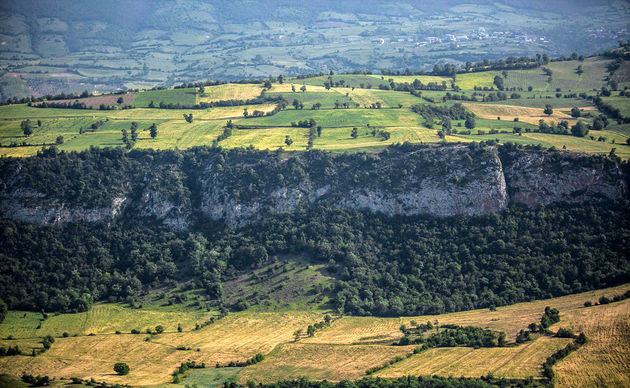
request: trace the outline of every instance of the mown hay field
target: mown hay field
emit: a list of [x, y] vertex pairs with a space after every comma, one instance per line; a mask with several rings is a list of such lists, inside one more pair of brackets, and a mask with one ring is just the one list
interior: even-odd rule
[[[571, 123], [578, 121], [562, 110], [554, 109], [552, 114], [548, 115], [544, 113], [544, 109], [510, 105], [492, 104], [487, 104], [468, 102], [462, 104], [477, 116], [486, 119], [496, 119], [500, 117], [504, 120], [510, 120], [516, 118], [521, 122], [538, 125], [539, 121], [543, 120], [548, 123], [552, 121], [558, 122], [565, 120]], [[593, 107], [579, 107], [585, 111], [593, 110]]]
[[542, 364], [549, 355], [566, 346], [572, 340], [541, 337], [531, 342], [517, 346], [500, 348], [485, 348], [475, 349], [467, 347], [439, 348], [427, 350], [391, 366], [374, 375], [380, 377], [397, 377], [409, 375], [427, 375], [479, 377], [491, 374], [496, 377], [515, 378], [525, 379], [531, 376], [539, 376], [542, 372]]
[[365, 371], [372, 366], [380, 365], [393, 359], [397, 356], [404, 357], [413, 351], [414, 347], [397, 347], [382, 345], [342, 345], [320, 344], [302, 344], [298, 342], [278, 346], [263, 362], [244, 369], [238, 376], [238, 380], [243, 383], [248, 381], [261, 382], [272, 382], [305, 375], [314, 380], [358, 380], [365, 376]]
[[[199, 330], [192, 330], [197, 323], [202, 323], [216, 314], [190, 311], [170, 312], [127, 308], [115, 305], [96, 305], [87, 313], [55, 315], [41, 322], [41, 313], [10, 312], [6, 322], [0, 324], [0, 337], [12, 335], [17, 339], [0, 341], [1, 346], [17, 344], [28, 354], [30, 350], [41, 348], [40, 337], [49, 334], [59, 337], [65, 331], [71, 336], [57, 339], [50, 350], [36, 357], [18, 356], [0, 358], [0, 371], [17, 375], [24, 372], [69, 378], [73, 376], [134, 385], [152, 385], [169, 383], [173, 370], [183, 361], [194, 360], [212, 366], [217, 362], [244, 361], [259, 352], [268, 356], [262, 363], [232, 371], [224, 376], [236, 374], [239, 381], [255, 380], [268, 381], [305, 375], [313, 379], [339, 380], [361, 378], [367, 369], [411, 352], [414, 347], [394, 347], [389, 344], [401, 338], [400, 325], [426, 321], [476, 326], [506, 332], [509, 341], [513, 341], [516, 333], [530, 323], [539, 321], [545, 306], [558, 307], [562, 320], [551, 328], [567, 327], [586, 334], [590, 339], [588, 344], [557, 365], [558, 380], [564, 386], [605, 385], [622, 386], [628, 382], [630, 300], [586, 308], [582, 306], [585, 301], [597, 301], [601, 295], [611, 296], [624, 293], [630, 285], [552, 299], [499, 307], [495, 311], [477, 310], [432, 316], [388, 318], [362, 317], [345, 317], [333, 321], [331, 326], [318, 331], [312, 338], [304, 335], [295, 343], [293, 333], [323, 319], [324, 311], [246, 312], [234, 313]], [[463, 348], [431, 349], [394, 364], [378, 372], [379, 376], [398, 376], [410, 374], [437, 374], [447, 376], [478, 376], [490, 372], [498, 376], [519, 378], [540, 377], [540, 365], [545, 358], [565, 344], [567, 340], [539, 336], [534, 341], [514, 347], [477, 349]], [[128, 363], [132, 370], [128, 376], [113, 375], [111, 368], [118, 360]], [[160, 335], [128, 334], [132, 329], [145, 330], [162, 324], [166, 330]], [[182, 324], [183, 332], [176, 332], [177, 324]], [[114, 334], [117, 329], [123, 334]]]
[[246, 100], [255, 98], [261, 95], [262, 85], [258, 84], [228, 84], [204, 87], [204, 94], [199, 94], [198, 98], [199, 102], [214, 102], [224, 100]]

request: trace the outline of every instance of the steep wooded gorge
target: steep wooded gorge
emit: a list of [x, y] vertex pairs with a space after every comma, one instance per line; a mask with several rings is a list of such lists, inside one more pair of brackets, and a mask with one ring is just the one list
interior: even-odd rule
[[577, 203], [595, 199], [620, 199], [627, 192], [627, 186], [619, 166], [610, 158], [564, 152], [457, 145], [436, 147], [403, 146], [389, 148], [378, 154], [338, 155], [314, 151], [294, 156], [248, 150], [223, 151], [203, 148], [182, 152], [168, 152], [107, 150], [20, 159], [7, 159], [0, 163], [0, 209], [2, 217], [41, 225], [83, 221], [111, 223], [120, 217], [151, 217], [176, 230], [188, 230], [193, 222], [201, 217], [216, 221], [223, 221], [232, 228], [245, 225], [268, 213], [283, 213], [320, 202], [340, 208], [370, 210], [391, 216], [425, 214], [438, 216], [479, 215], [500, 211], [511, 204], [521, 204], [531, 208], [562, 202]]

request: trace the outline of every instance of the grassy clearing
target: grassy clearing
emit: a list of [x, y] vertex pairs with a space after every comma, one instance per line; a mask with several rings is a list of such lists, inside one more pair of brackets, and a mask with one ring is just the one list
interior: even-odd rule
[[463, 90], [472, 90], [476, 87], [486, 87], [490, 88], [494, 86], [494, 77], [501, 74], [500, 72], [490, 71], [484, 72], [469, 73], [459, 74], [456, 75], [456, 80], [455, 85], [460, 87]]
[[176, 104], [178, 103], [182, 105], [195, 105], [197, 102], [197, 88], [183, 88], [181, 89], [172, 89], [148, 91], [139, 92], [132, 103], [132, 107], [148, 107], [153, 100], [154, 105], [158, 107], [160, 103], [170, 104], [168, 103]]
[[41, 313], [11, 311], [8, 315], [6, 321], [0, 324], [0, 338], [4, 338], [11, 334], [16, 339], [41, 337], [46, 335], [61, 336], [64, 331], [71, 335], [106, 334], [111, 334], [119, 331], [128, 333], [133, 329], [143, 330], [147, 328], [152, 328], [159, 324], [163, 326], [166, 331], [175, 331], [179, 323], [185, 328], [189, 329], [215, 315], [214, 313], [183, 311], [179, 312], [170, 312], [139, 309], [131, 309], [115, 304], [96, 305], [87, 312], [72, 314], [64, 314], [52, 316], [44, 320]]
[[[210, 388], [223, 386], [224, 381], [236, 381], [237, 374], [244, 368], [234, 367], [230, 367], [228, 368], [216, 368], [194, 369], [187, 373], [179, 386], [184, 387], [196, 384], [198, 388]], [[172, 387], [175, 385], [170, 385], [168, 386]]]
[[[545, 66], [552, 70], [552, 81], [549, 90], [555, 91], [557, 87], [565, 91], [571, 90], [573, 91], [598, 89], [605, 85], [606, 65], [611, 61], [603, 60], [599, 60], [592, 58], [586, 58], [583, 62], [575, 61], [552, 62]], [[582, 75], [577, 73], [577, 69], [581, 64], [583, 71]]]
[[[287, 100], [291, 104], [292, 104], [295, 99], [305, 105], [304, 106], [304, 110], [310, 110], [314, 104], [319, 103], [322, 108], [335, 108], [335, 103], [342, 104], [347, 103], [351, 107], [355, 107], [355, 102], [349, 97], [345, 95], [346, 94], [336, 90], [331, 92], [313, 92], [309, 91], [303, 92], [291, 92], [275, 93], [271, 92], [267, 94], [270, 96], [281, 96]], [[293, 108], [290, 104], [289, 110]]]
[[322, 289], [332, 287], [333, 275], [326, 270], [326, 266], [321, 264], [313, 264], [305, 257], [292, 257], [281, 258], [276, 264], [271, 264], [247, 274], [243, 274], [234, 279], [224, 283], [225, 298], [228, 303], [233, 304], [240, 298], [247, 300], [257, 299], [260, 306], [254, 307], [257, 309], [277, 311], [285, 308], [300, 309], [306, 309], [318, 306], [327, 298], [322, 295]]
[[512, 88], [514, 87], [518, 89], [527, 90], [531, 86], [534, 91], [540, 91], [548, 89], [547, 76], [541, 69], [534, 69], [532, 70], [516, 70], [508, 71], [508, 77], [504, 81], [505, 88]]
[[407, 92], [388, 91], [361, 89], [355, 89], [354, 91], [350, 91], [350, 97], [362, 107], [368, 107], [375, 103], [380, 102], [385, 107], [398, 107], [402, 105], [404, 107], [409, 107], [421, 103], [426, 102], [420, 98], [414, 96]]
[[630, 117], [630, 98], [626, 97], [604, 97], [603, 100], [606, 103], [620, 110], [623, 117]]

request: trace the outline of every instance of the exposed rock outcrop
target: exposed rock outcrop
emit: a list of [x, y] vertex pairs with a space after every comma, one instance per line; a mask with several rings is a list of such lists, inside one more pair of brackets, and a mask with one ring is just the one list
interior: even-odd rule
[[586, 155], [566, 153], [550, 153], [527, 151], [513, 151], [506, 155], [505, 159], [504, 174], [508, 183], [511, 202], [523, 204], [532, 208], [559, 202], [577, 203], [595, 199], [613, 199], [622, 197], [627, 190], [625, 182], [618, 166], [609, 159], [602, 157], [594, 157]]
[[[64, 190], [44, 191], [59, 179], [55, 172], [43, 171], [34, 159], [13, 160], [0, 165], [0, 213], [2, 217], [39, 224], [63, 224], [69, 222], [100, 222], [108, 224], [121, 217], [147, 217], [158, 220], [175, 230], [187, 230], [199, 214], [214, 220], [223, 220], [231, 227], [243, 226], [268, 213], [282, 213], [319, 202], [340, 208], [363, 209], [390, 215], [409, 215], [426, 214], [440, 216], [465, 215], [480, 215], [499, 211], [514, 202], [534, 207], [560, 202], [576, 203], [596, 199], [615, 199], [623, 197], [628, 192], [623, 175], [617, 165], [611, 159], [570, 153], [523, 150], [504, 150], [500, 153], [494, 148], [478, 149], [456, 144], [456, 146], [391, 148], [378, 155], [359, 154], [338, 156], [321, 153], [311, 153], [285, 160], [273, 154], [251, 152], [245, 156], [218, 151], [207, 152], [200, 156], [192, 151], [176, 157], [134, 157], [130, 165], [111, 183], [97, 172], [88, 176], [107, 195], [66, 195]], [[112, 164], [113, 156], [102, 154], [106, 164]], [[76, 171], [67, 174], [72, 176], [85, 167], [77, 161]], [[33, 175], [51, 180], [43, 183], [33, 179]], [[108, 186], [115, 183], [117, 190], [107, 190]]]

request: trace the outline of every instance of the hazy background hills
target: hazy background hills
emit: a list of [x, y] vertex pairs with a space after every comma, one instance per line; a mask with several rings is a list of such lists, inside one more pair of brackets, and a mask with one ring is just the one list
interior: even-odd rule
[[451, 63], [546, 53], [556, 56], [569, 54], [574, 51], [586, 54], [603, 51], [616, 45], [618, 40], [629, 38], [630, 3], [626, 1], [476, 1], [412, 1], [384, 2], [369, 0], [358, 2], [319, 0], [307, 2], [258, 0], [246, 1], [170, 1], [165, 0], [111, 1], [26, 1], [8, 0], [0, 3], [0, 99], [5, 100], [9, 97], [88, 90], [102, 92], [125, 88], [146, 88], [203, 79], [221, 79], [226, 80], [317, 72], [392, 69], [429, 69], [436, 63]]

